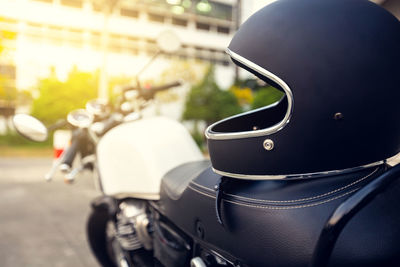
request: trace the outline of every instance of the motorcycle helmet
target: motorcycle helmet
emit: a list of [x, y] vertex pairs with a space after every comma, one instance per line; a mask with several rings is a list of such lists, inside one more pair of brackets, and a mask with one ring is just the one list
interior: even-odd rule
[[206, 131], [210, 156], [214, 171], [225, 176], [247, 179], [280, 179], [317, 177], [322, 175], [348, 172], [380, 164], [400, 151], [400, 22], [391, 14], [379, 6], [367, 0], [278, 0], [257, 12], [241, 25], [226, 51], [236, 65], [254, 74], [269, 84], [284, 92], [285, 96], [277, 103], [228, 118], [209, 126]]

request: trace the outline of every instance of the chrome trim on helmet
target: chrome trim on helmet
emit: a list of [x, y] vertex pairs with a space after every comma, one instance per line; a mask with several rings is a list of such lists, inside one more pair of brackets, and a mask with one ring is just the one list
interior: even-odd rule
[[251, 131], [236, 132], [224, 133], [218, 132], [214, 132], [211, 130], [215, 125], [230, 119], [259, 111], [260, 110], [269, 108], [272, 106], [277, 105], [278, 102], [271, 105], [250, 111], [233, 116], [217, 122], [211, 125], [206, 129], [205, 134], [208, 139], [221, 140], [257, 137], [272, 134], [277, 132], [284, 128], [289, 122], [292, 114], [294, 102], [292, 92], [290, 88], [282, 79], [258, 65], [239, 55], [227, 48], [226, 51], [231, 57], [242, 64], [258, 73], [268, 78], [280, 86], [285, 93], [288, 102], [288, 106], [287, 111], [283, 120], [276, 124], [270, 127], [263, 129]]
[[339, 175], [353, 172], [369, 168], [380, 165], [385, 163], [385, 159], [380, 161], [369, 164], [356, 167], [348, 168], [340, 170], [336, 170], [319, 172], [302, 174], [298, 174], [276, 175], [256, 175], [236, 174], [217, 170], [214, 168], [212, 168], [214, 172], [220, 175], [228, 177], [249, 180], [296, 180], [303, 179], [318, 178], [324, 176], [335, 175]]

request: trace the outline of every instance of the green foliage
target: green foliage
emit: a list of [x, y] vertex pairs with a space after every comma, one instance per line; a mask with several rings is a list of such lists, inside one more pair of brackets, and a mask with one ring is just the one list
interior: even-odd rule
[[10, 103], [14, 102], [17, 98], [18, 94], [17, 90], [10, 82], [6, 77], [0, 76], [0, 99], [6, 102], [6, 103]]
[[55, 123], [59, 119], [65, 118], [68, 113], [72, 110], [85, 107], [86, 102], [97, 97], [98, 79], [90, 73], [79, 72], [79, 71], [75, 69], [70, 72], [67, 82], [62, 82], [56, 79], [54, 75], [40, 81], [38, 87], [40, 95], [38, 98], [33, 101], [31, 114], [47, 124]]
[[33, 97], [31, 92], [27, 90], [22, 90], [24, 91], [19, 91], [17, 97], [17, 105], [28, 105], [33, 102]]
[[[2, 74], [1, 76], [0, 74], [0, 100], [1, 104], [8, 106], [13, 106], [18, 94], [17, 90], [15, 87], [13, 79], [11, 79]], [[6, 49], [3, 44], [3, 40], [15, 40], [16, 36], [17, 35], [13, 32], [8, 31], [3, 29], [0, 29], [0, 56]], [[0, 16], [0, 22], [3, 20], [2, 16], [1, 18]]]
[[44, 142], [36, 142], [30, 141], [22, 136], [15, 132], [14, 132], [9, 131], [6, 135], [0, 135], [0, 147], [8, 146], [9, 147], [52, 147], [53, 140], [51, 134], [49, 135], [49, 139]]
[[254, 109], [263, 107], [271, 104], [281, 99], [284, 93], [273, 87], [269, 86], [270, 87], [265, 87], [260, 89], [255, 93], [254, 98], [254, 99], [251, 105], [251, 109]]
[[203, 148], [204, 142], [204, 134], [197, 129], [191, 133], [193, 139], [198, 146], [203, 150], [205, 149]]
[[187, 98], [183, 115], [183, 119], [186, 120], [205, 121], [207, 125], [219, 120], [241, 112], [242, 111], [235, 96], [229, 91], [224, 91], [219, 88], [215, 81], [213, 67], [210, 67], [203, 80], [199, 83], [191, 88], [191, 90]]

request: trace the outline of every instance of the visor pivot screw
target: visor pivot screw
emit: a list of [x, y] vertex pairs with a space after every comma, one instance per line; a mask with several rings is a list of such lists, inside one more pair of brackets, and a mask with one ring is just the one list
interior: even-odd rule
[[266, 139], [263, 143], [263, 146], [265, 150], [269, 151], [273, 150], [274, 146], [274, 142], [270, 139]]
[[344, 117], [342, 113], [339, 112], [334, 114], [334, 119], [336, 120], [340, 120], [344, 118], [342, 117]]

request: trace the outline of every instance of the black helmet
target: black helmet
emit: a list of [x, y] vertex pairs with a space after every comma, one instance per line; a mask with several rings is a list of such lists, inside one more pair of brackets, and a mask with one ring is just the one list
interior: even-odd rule
[[211, 125], [206, 131], [210, 155], [214, 170], [220, 174], [236, 178], [259, 179], [301, 178], [348, 171], [380, 164], [400, 151], [400, 22], [386, 10], [367, 0], [280, 0], [265, 7], [249, 18], [240, 28], [233, 38], [227, 50], [235, 64], [251, 72], [268, 83], [283, 91], [286, 95], [278, 103], [229, 118]]

